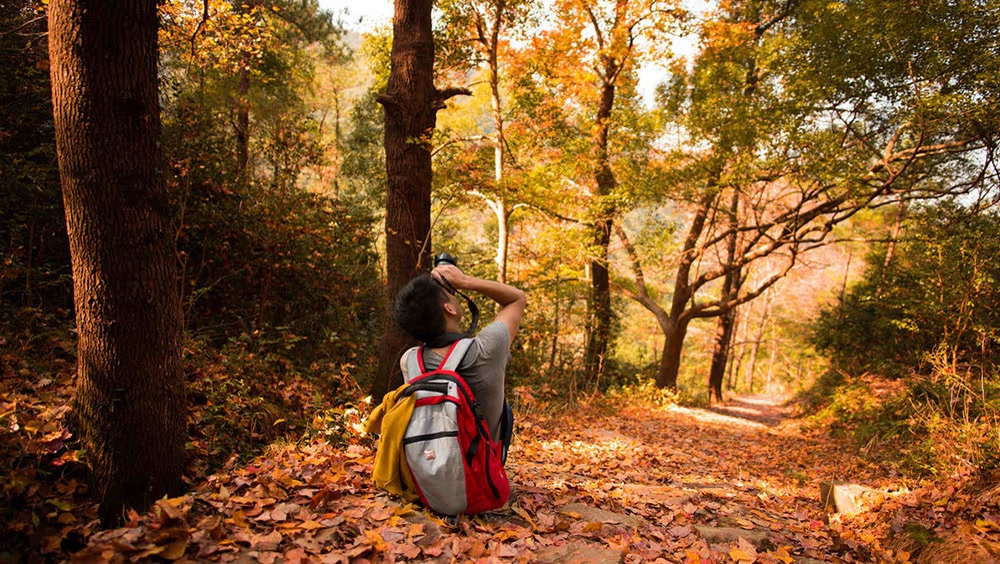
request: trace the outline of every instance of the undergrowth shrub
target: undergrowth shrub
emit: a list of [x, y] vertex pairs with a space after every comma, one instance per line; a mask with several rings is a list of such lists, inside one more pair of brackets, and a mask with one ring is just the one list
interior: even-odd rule
[[359, 366], [369, 366], [380, 330], [377, 313], [382, 300], [380, 278], [371, 232], [372, 218], [356, 212], [340, 201], [299, 191], [273, 193], [247, 187], [247, 193], [236, 196], [190, 198], [188, 202], [187, 223], [179, 239], [180, 251], [185, 258], [183, 271], [187, 330], [196, 338], [220, 347], [234, 337], [245, 340], [248, 350], [277, 354], [302, 367], [318, 361], [352, 362]]
[[357, 409], [362, 393], [355, 378], [357, 366], [324, 361], [302, 368], [282, 355], [249, 347], [247, 339], [237, 337], [220, 348], [206, 346], [202, 343], [192, 343], [188, 361], [189, 437], [188, 444], [192, 475], [205, 475], [223, 466], [251, 459], [276, 440], [290, 442], [322, 436], [332, 443], [345, 442], [351, 433], [342, 429], [351, 416], [350, 409]]
[[971, 209], [954, 202], [943, 202], [913, 212], [891, 257], [887, 246], [875, 247], [862, 280], [849, 291], [842, 302], [824, 311], [814, 327], [813, 343], [830, 356], [833, 370], [803, 398], [817, 411], [813, 421], [825, 421], [833, 431], [852, 435], [865, 453], [890, 460], [908, 473], [949, 475], [954, 472], [995, 469], [1000, 458], [1000, 346], [1000, 219], [996, 212]]
[[813, 399], [809, 409], [813, 413], [807, 418], [806, 429], [828, 429], [833, 435], [853, 438], [860, 453], [895, 468], [903, 474], [913, 476], [942, 476], [995, 469], [1000, 461], [1000, 388], [984, 384], [976, 391], [973, 381], [936, 372], [928, 376], [915, 375], [902, 379], [889, 379], [868, 375], [861, 377], [841, 376], [823, 405]]
[[627, 408], [631, 405], [639, 404], [650, 407], [660, 408], [672, 405], [676, 405], [687, 402], [690, 398], [686, 398], [681, 391], [658, 387], [653, 380], [645, 380], [634, 384], [613, 387], [606, 392], [601, 399], [600, 403], [611, 413]]

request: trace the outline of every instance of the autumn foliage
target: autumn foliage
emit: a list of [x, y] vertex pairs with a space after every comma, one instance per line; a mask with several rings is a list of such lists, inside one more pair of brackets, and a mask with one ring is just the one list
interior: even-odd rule
[[[511, 504], [491, 513], [451, 520], [380, 494], [370, 482], [376, 438], [362, 434], [385, 333], [381, 317], [386, 297], [385, 190], [382, 95], [390, 73], [388, 32], [349, 33], [313, 1], [231, 2], [170, 1], [159, 4], [163, 166], [184, 320], [185, 494], [157, 500], [149, 511], [128, 511], [122, 527], [100, 528], [90, 465], [72, 405], [78, 369], [67, 234], [57, 173], [43, 1], [21, 0], [0, 5], [0, 436], [0, 561], [388, 562], [429, 561], [773, 563], [771, 562], [1000, 562], [1000, 395], [998, 349], [997, 78], [997, 1], [725, 0], [704, 12], [665, 2], [559, 0], [557, 14], [534, 1], [437, 1], [444, 27], [435, 29], [434, 84], [472, 93], [438, 102], [435, 128], [405, 137], [399, 148], [429, 156], [431, 228], [398, 243], [424, 238], [459, 256], [462, 267], [481, 277], [502, 279], [528, 292], [530, 305], [514, 347], [506, 381], [518, 421], [508, 469], [514, 489]], [[867, 492], [857, 513], [834, 510], [819, 497], [822, 482], [862, 484]], [[697, 35], [697, 47], [682, 57], [666, 39], [676, 32]], [[644, 71], [656, 67], [664, 82], [654, 89]]]

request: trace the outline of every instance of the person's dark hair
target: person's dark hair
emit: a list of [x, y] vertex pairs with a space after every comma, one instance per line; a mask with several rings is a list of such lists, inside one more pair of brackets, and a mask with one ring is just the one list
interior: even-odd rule
[[447, 296], [444, 291], [434, 280], [428, 272], [411, 279], [398, 293], [395, 299], [393, 311], [394, 319], [401, 328], [409, 334], [419, 340], [426, 343], [443, 334], [446, 328], [446, 321], [441, 305], [447, 301]]

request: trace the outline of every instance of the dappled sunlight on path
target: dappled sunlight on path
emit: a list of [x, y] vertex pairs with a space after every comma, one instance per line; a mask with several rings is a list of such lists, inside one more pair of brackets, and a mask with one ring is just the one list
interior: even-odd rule
[[761, 424], [770, 427], [776, 426], [789, 417], [788, 410], [785, 406], [786, 399], [771, 396], [755, 395], [733, 397], [722, 403], [705, 408], [706, 411]]

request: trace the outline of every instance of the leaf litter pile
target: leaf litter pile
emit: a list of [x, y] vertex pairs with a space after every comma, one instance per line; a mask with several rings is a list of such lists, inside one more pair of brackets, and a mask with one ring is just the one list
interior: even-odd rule
[[[999, 494], [957, 487], [899, 490], [900, 477], [848, 453], [852, 450], [820, 434], [803, 434], [791, 421], [778, 426], [773, 406], [763, 405], [757, 415], [724, 408], [713, 411], [632, 403], [600, 408], [583, 407], [561, 417], [522, 416], [507, 465], [514, 489], [508, 506], [481, 516], [445, 520], [416, 506], [402, 504], [373, 488], [370, 479], [374, 443], [366, 436], [336, 448], [322, 441], [273, 447], [249, 465], [213, 475], [184, 497], [160, 500], [146, 515], [131, 514], [126, 527], [93, 533], [92, 508], [79, 510], [62, 532], [86, 530], [86, 545], [72, 555], [75, 561], [360, 562], [426, 561], [779, 563], [806, 562], [909, 562], [914, 551], [922, 548], [913, 532], [925, 531], [936, 541], [923, 552], [952, 560], [975, 555], [996, 558]], [[819, 499], [818, 483], [824, 479], [849, 480], [886, 492], [868, 512], [852, 517], [830, 516]], [[965, 553], [948, 554], [942, 537], [955, 536]], [[58, 537], [48, 545], [58, 551]]]

